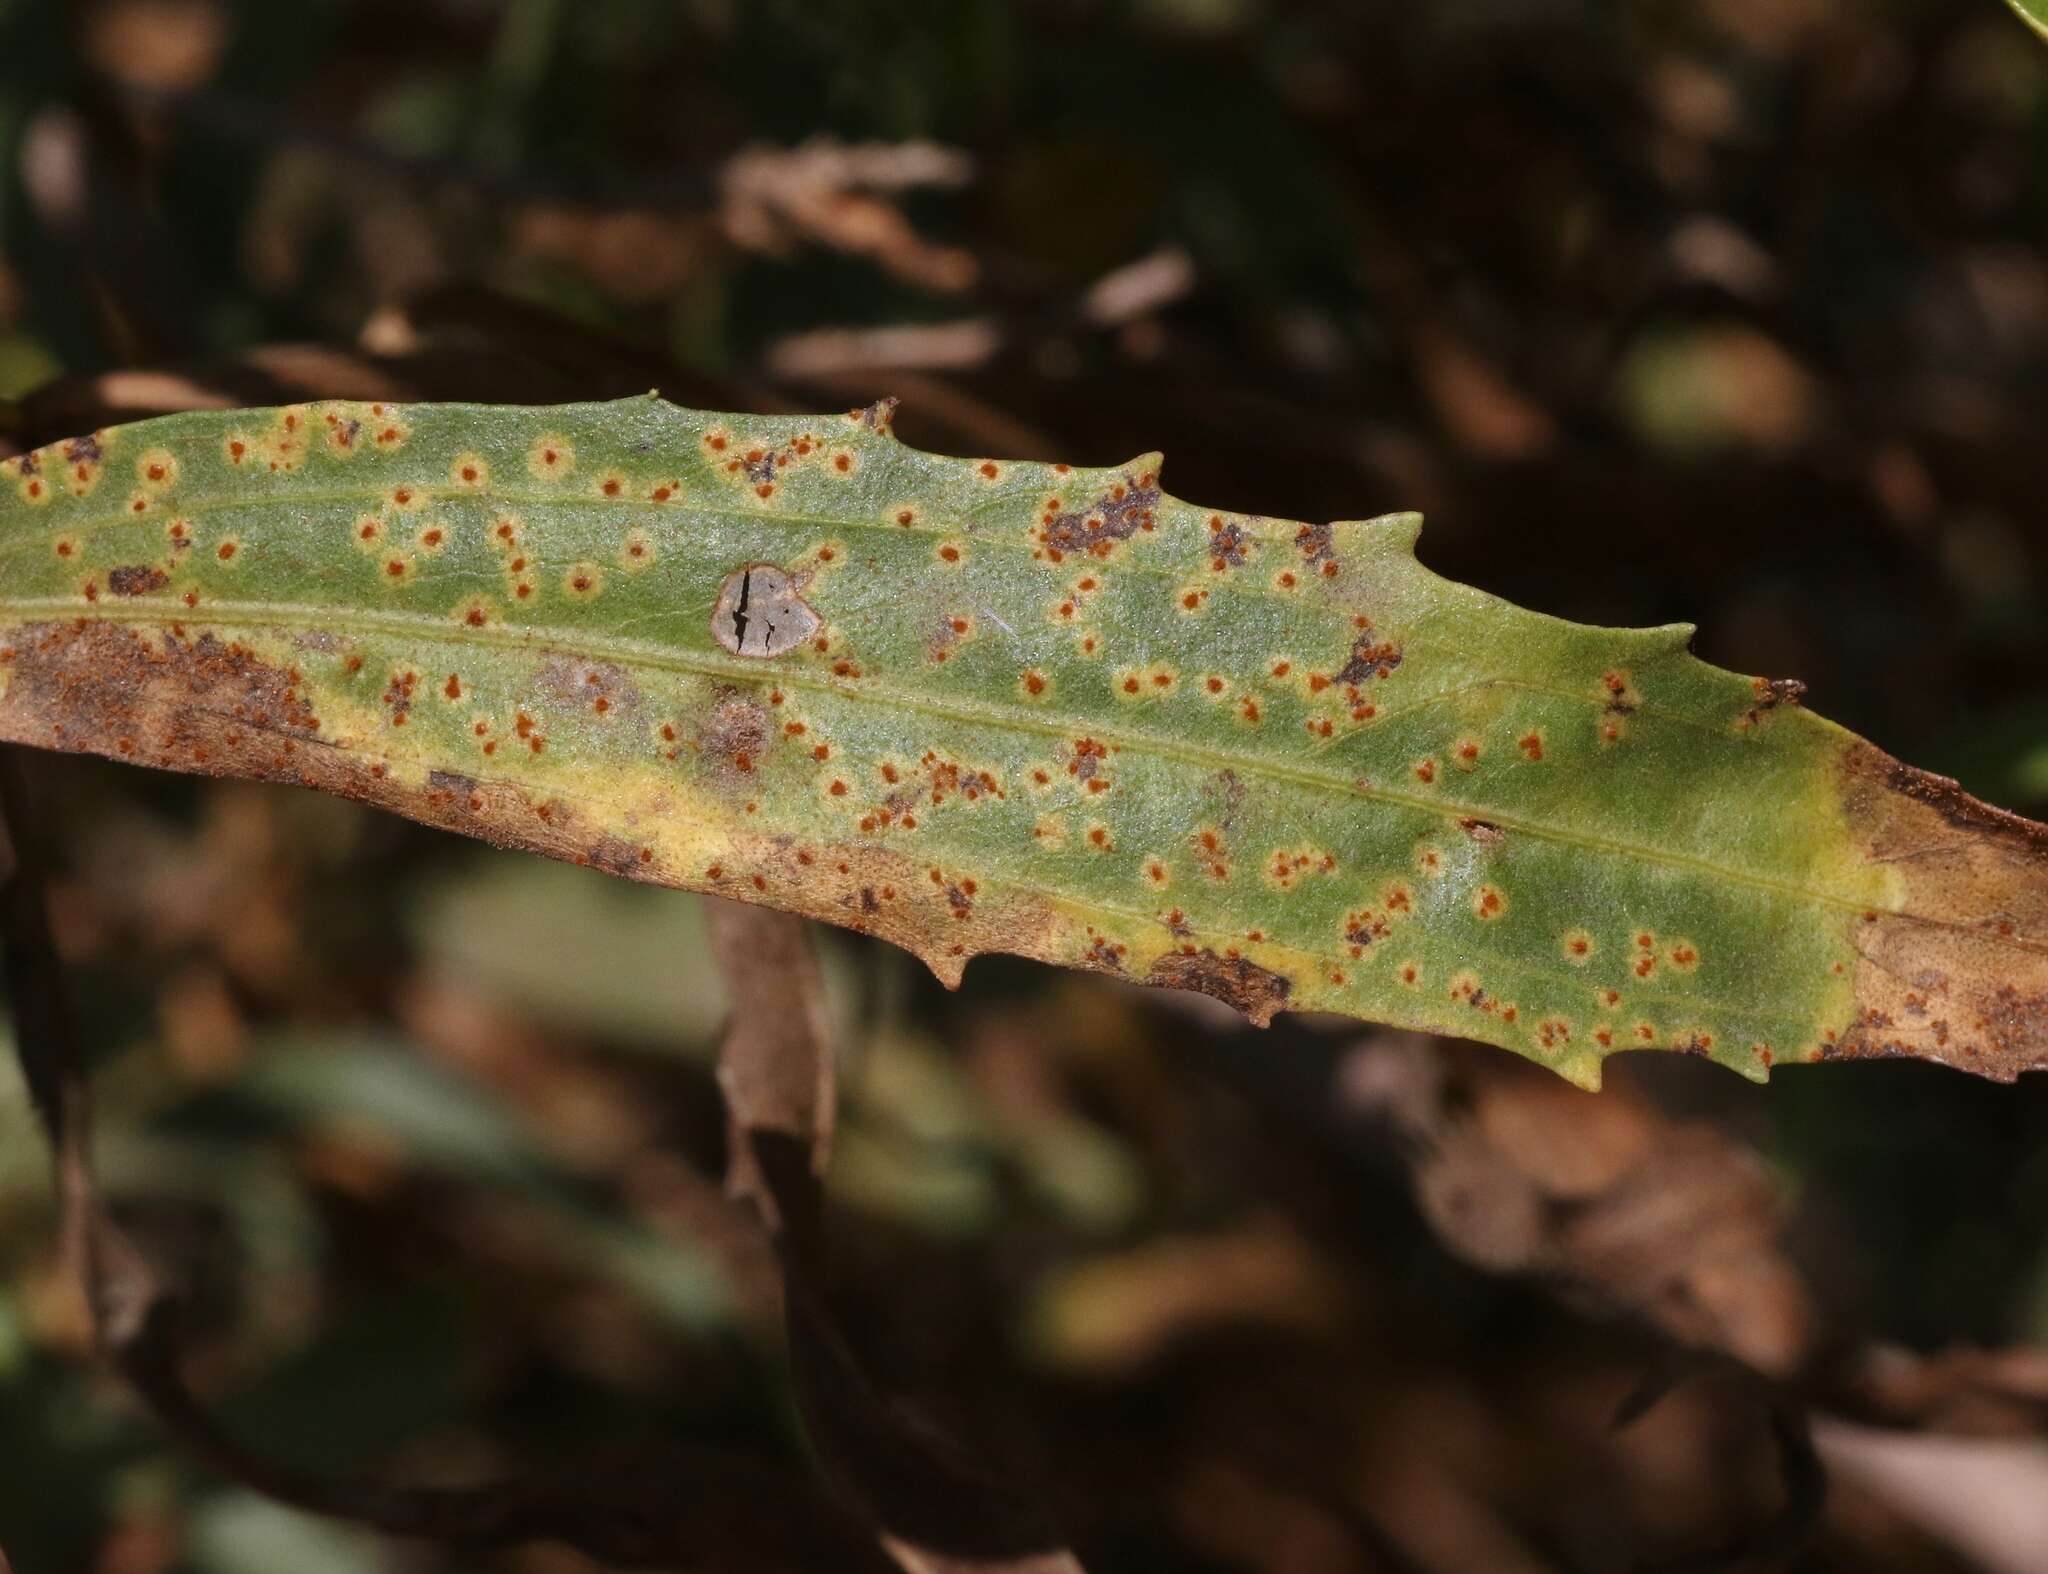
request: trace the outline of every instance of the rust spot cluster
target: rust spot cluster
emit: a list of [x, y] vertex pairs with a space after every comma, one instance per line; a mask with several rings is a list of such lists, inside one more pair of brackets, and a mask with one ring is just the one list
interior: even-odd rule
[[1056, 563], [1069, 553], [1084, 553], [1100, 558], [1108, 558], [1118, 545], [1155, 528], [1160, 494], [1155, 473], [1117, 480], [1086, 508], [1075, 510], [1062, 509], [1058, 497], [1047, 500], [1036, 535], [1046, 556]]

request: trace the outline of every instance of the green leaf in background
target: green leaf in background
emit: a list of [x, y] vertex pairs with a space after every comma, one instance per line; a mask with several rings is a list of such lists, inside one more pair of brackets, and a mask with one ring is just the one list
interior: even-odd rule
[[1477, 1037], [1519, 1050], [1588, 1085], [1611, 1050], [1679, 1047], [1760, 1077], [1775, 1061], [1914, 1054], [2004, 1078], [2048, 1059], [2048, 830], [1987, 807], [1801, 710], [1798, 684], [1735, 677], [1688, 655], [1689, 626], [1611, 631], [1565, 624], [1432, 575], [1414, 559], [1415, 515], [1320, 526], [1200, 509], [1163, 493], [1156, 454], [1108, 470], [927, 455], [894, 442], [887, 404], [828, 418], [697, 414], [652, 398], [556, 408], [328, 404], [182, 415], [107, 430], [7, 462], [0, 476], [0, 737], [162, 767], [296, 782], [372, 802], [436, 825], [657, 883], [768, 903], [892, 939], [956, 982], [970, 956], [996, 950], [1219, 996], [1261, 1022], [1283, 1007], [1323, 1010]]
[[2041, 0], [2007, 0], [2013, 9], [2041, 38], [2048, 39], [2048, 4]]

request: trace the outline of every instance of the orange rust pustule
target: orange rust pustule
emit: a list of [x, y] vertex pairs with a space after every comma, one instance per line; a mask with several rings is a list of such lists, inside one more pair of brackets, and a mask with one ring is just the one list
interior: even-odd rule
[[1759, 725], [1769, 713], [1781, 707], [1796, 707], [1801, 705], [1807, 687], [1802, 681], [1794, 679], [1770, 679], [1759, 677], [1752, 680], [1752, 686], [1756, 701], [1740, 718], [1738, 725], [1746, 729]]
[[1292, 980], [1241, 957], [1221, 957], [1212, 949], [1204, 948], [1191, 953], [1184, 950], [1166, 953], [1153, 964], [1144, 981], [1155, 986], [1185, 989], [1207, 994], [1238, 1010], [1258, 1026], [1268, 1026], [1275, 1013], [1286, 1006], [1292, 993]]
[[2025, 1070], [2048, 1069], [2048, 827], [1984, 804], [1949, 780], [1903, 764], [1866, 743], [1847, 746], [1838, 777], [1845, 821], [1866, 861], [1889, 872], [1902, 889], [1891, 910], [1869, 910], [1849, 920], [1856, 952], [1851, 1018], [1819, 1051], [1819, 1058], [1918, 1057], [2008, 1082]]

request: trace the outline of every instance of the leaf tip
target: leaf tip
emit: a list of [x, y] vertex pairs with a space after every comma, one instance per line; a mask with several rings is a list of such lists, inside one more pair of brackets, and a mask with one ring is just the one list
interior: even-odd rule
[[1602, 1090], [1604, 1073], [1604, 1055], [1593, 1054], [1557, 1062], [1548, 1062], [1552, 1070], [1570, 1084], [1588, 1093], [1597, 1093]]
[[885, 439], [894, 440], [893, 421], [900, 402], [896, 395], [884, 395], [864, 406], [857, 407], [847, 412], [847, 420], [852, 424]]
[[939, 982], [949, 991], [957, 991], [961, 986], [968, 957], [964, 950], [922, 950], [917, 953]]

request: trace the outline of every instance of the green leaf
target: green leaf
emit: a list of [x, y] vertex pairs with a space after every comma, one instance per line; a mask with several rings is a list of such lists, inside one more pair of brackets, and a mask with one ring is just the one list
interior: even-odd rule
[[1414, 559], [1415, 515], [1319, 526], [1198, 509], [1160, 492], [1158, 455], [1108, 469], [933, 457], [895, 443], [887, 404], [830, 418], [695, 414], [652, 398], [549, 409], [334, 404], [182, 415], [99, 432], [0, 466], [0, 737], [174, 769], [302, 782], [476, 836], [650, 881], [776, 905], [895, 940], [954, 983], [970, 956], [996, 950], [1214, 994], [1263, 1022], [1281, 1007], [1326, 1010], [1495, 1041], [1591, 1085], [1611, 1049], [1681, 1047], [1758, 1077], [1776, 1060], [1915, 1054], [2005, 1078], [2048, 1058], [2048, 830], [1989, 808], [1801, 710], [1798, 684], [1735, 677], [1688, 655], [1689, 628], [1580, 628], [1435, 577]]
[[2013, 9], [2042, 39], [2048, 39], [2048, 0], [2007, 0]]

